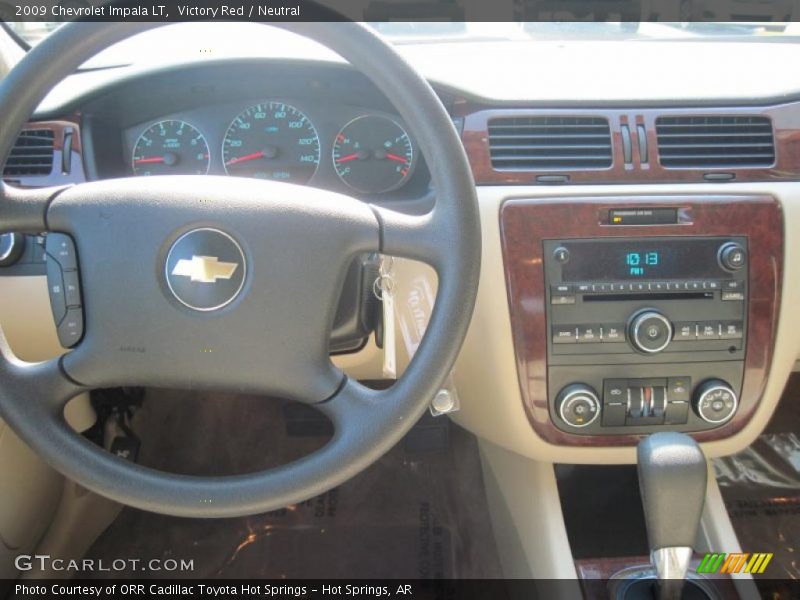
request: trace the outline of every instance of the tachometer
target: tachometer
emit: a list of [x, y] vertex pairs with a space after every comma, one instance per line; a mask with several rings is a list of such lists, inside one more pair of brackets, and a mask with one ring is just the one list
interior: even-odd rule
[[227, 130], [223, 144], [223, 161], [226, 171], [231, 175], [277, 180], [300, 184], [307, 183], [315, 173], [320, 159], [320, 142], [315, 128], [306, 115], [296, 108], [284, 103], [271, 101], [248, 108], [236, 117]]
[[195, 127], [182, 120], [163, 120], [152, 125], [140, 135], [134, 147], [132, 162], [132, 168], [135, 175], [200, 174], [207, 174], [209, 167], [209, 150], [205, 138]]
[[415, 157], [411, 141], [405, 130], [393, 120], [386, 117], [374, 115], [367, 115], [356, 118], [343, 127], [336, 137], [333, 148], [333, 161], [335, 169], [341, 180], [354, 190], [364, 193], [380, 193], [395, 190], [407, 182], [413, 171]]

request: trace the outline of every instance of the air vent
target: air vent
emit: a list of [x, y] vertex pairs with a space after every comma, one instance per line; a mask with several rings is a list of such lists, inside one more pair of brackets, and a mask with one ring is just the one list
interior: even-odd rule
[[54, 131], [49, 129], [27, 129], [22, 131], [16, 141], [3, 170], [3, 177], [38, 176], [49, 175], [52, 170], [54, 155]]
[[539, 170], [596, 169], [607, 168], [612, 165], [611, 135], [608, 120], [596, 117], [534, 116], [528, 117], [507, 117], [491, 119], [488, 124], [490, 153], [493, 168], [497, 170]]
[[680, 117], [661, 117], [656, 120], [657, 137], [660, 162], [663, 167], [690, 168], [748, 168], [769, 167], [774, 163], [775, 153], [772, 124], [766, 116], [682, 116]]

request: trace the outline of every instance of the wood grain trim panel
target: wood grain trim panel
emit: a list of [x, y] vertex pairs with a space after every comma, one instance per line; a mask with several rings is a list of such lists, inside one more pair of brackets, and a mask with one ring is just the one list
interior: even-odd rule
[[[627, 109], [553, 109], [523, 108], [487, 108], [462, 103], [456, 110], [464, 120], [462, 139], [477, 185], [526, 185], [537, 184], [537, 177], [544, 175], [567, 175], [571, 184], [706, 182], [705, 174], [733, 173], [735, 182], [800, 180], [800, 102], [769, 107], [734, 107], [677, 109], [671, 108]], [[565, 116], [602, 117], [608, 120], [611, 129], [613, 165], [609, 168], [601, 169], [551, 170], [496, 170], [492, 167], [489, 149], [488, 124], [492, 118], [516, 116]], [[773, 124], [776, 161], [769, 168], [665, 168], [660, 166], [655, 123], [657, 118], [663, 116], [728, 116], [733, 115], [769, 117]], [[624, 164], [621, 127], [624, 123], [630, 127], [633, 152], [631, 164]], [[644, 125], [647, 137], [647, 163], [640, 159], [637, 125]]]
[[[562, 432], [550, 421], [547, 398], [547, 331], [545, 313], [545, 291], [542, 240], [547, 239], [604, 237], [691, 236], [748, 236], [750, 251], [748, 321], [743, 384], [739, 409], [731, 420], [718, 428], [692, 434], [699, 442], [726, 438], [740, 431], [752, 416], [763, 393], [772, 357], [780, 305], [783, 262], [783, 218], [779, 203], [772, 196], [715, 196], [569, 197], [534, 200], [518, 199], [505, 201], [500, 210], [501, 240], [518, 376], [525, 410], [531, 426], [543, 440], [558, 445], [597, 446], [636, 445], [643, 435], [584, 436]], [[650, 207], [661, 206], [677, 207], [690, 216], [691, 222], [676, 225], [642, 226], [611, 226], [603, 224], [600, 215], [606, 214], [609, 208], [628, 206]]]

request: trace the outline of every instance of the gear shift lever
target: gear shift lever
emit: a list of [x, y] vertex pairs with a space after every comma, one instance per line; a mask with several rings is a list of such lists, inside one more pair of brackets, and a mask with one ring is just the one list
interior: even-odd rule
[[650, 435], [640, 442], [637, 450], [638, 474], [652, 562], [656, 570], [659, 581], [658, 591], [660, 600], [676, 600], [680, 598], [691, 558], [706, 494], [707, 468], [705, 456], [697, 443], [689, 435], [673, 432], [661, 432]]

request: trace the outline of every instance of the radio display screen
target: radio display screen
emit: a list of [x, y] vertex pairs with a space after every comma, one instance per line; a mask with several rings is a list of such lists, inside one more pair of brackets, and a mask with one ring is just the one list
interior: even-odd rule
[[642, 238], [630, 240], [619, 239], [609, 240], [566, 240], [558, 244], [567, 248], [569, 252], [569, 259], [561, 265], [562, 282], [645, 280], [652, 281], [675, 279], [728, 279], [731, 275], [720, 266], [717, 256], [719, 248], [726, 239], [714, 238], [686, 238], [682, 239]]

